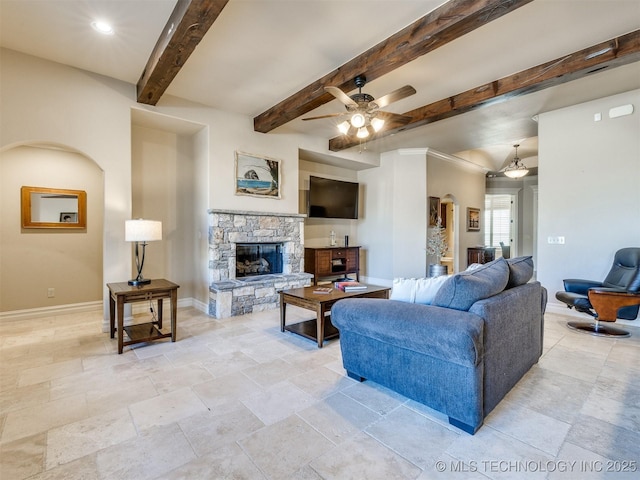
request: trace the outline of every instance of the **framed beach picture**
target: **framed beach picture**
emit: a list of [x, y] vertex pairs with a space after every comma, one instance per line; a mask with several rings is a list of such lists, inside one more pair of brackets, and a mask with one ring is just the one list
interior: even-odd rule
[[467, 231], [473, 232], [474, 231], [480, 231], [480, 209], [468, 207], [467, 210]]
[[235, 191], [236, 195], [247, 195], [261, 197], [281, 199], [281, 175], [280, 160], [267, 157], [236, 151], [235, 154], [235, 180], [236, 184]]

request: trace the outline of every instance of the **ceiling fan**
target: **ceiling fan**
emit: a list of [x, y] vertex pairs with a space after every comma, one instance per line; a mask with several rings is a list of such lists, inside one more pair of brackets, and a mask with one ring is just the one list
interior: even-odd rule
[[379, 110], [390, 104], [415, 94], [416, 90], [411, 86], [407, 85], [377, 99], [366, 93], [362, 93], [362, 88], [366, 83], [366, 78], [363, 74], [355, 77], [354, 82], [359, 92], [350, 96], [337, 87], [331, 86], [324, 86], [325, 91], [331, 94], [344, 104], [346, 108], [346, 112], [330, 114], [313, 117], [303, 118], [302, 120], [312, 120], [345, 116], [351, 117], [337, 126], [339, 131], [346, 136], [355, 134], [359, 138], [363, 139], [380, 130], [383, 126], [386, 120], [393, 120], [402, 125], [409, 123], [412, 117]]

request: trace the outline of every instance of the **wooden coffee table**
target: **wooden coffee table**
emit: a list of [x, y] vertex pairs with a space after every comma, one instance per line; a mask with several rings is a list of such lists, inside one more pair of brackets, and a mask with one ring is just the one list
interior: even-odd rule
[[[372, 285], [367, 285], [366, 289], [347, 293], [333, 287], [330, 293], [312, 293], [320, 287], [313, 286], [280, 291], [280, 314], [281, 332], [286, 330], [317, 341], [318, 348], [322, 348], [324, 340], [335, 338], [339, 336], [338, 330], [331, 324], [330, 317], [325, 317], [325, 313], [330, 312], [331, 307], [338, 301], [347, 298], [389, 298], [390, 288]], [[293, 305], [316, 312], [316, 318], [286, 326], [286, 304]]]

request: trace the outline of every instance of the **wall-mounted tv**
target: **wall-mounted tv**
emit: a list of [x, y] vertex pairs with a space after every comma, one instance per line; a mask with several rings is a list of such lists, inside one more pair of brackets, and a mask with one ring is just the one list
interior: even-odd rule
[[308, 212], [309, 217], [320, 218], [333, 218], [354, 219], [358, 219], [358, 207], [359, 187], [358, 183], [336, 180], [325, 178], [310, 176]]

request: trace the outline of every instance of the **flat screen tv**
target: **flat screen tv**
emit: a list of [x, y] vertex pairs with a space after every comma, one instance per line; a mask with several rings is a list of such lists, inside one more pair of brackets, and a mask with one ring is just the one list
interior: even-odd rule
[[308, 212], [309, 217], [320, 218], [333, 218], [354, 219], [358, 219], [358, 208], [359, 184], [357, 183], [310, 176]]

